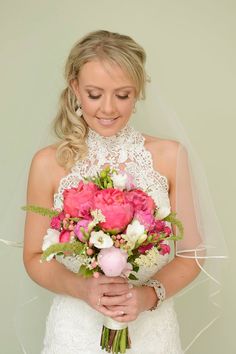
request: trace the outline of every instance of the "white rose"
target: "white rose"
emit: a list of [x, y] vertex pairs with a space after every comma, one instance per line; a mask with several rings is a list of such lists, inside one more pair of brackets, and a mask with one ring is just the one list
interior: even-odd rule
[[109, 248], [113, 245], [113, 241], [111, 237], [103, 232], [102, 230], [98, 231], [93, 231], [91, 232], [91, 236], [89, 241], [94, 244], [94, 246], [100, 249], [105, 248]]
[[163, 219], [170, 214], [170, 208], [168, 207], [159, 207], [157, 210], [156, 215], [157, 219], [161, 220]]
[[114, 188], [121, 189], [119, 190], [124, 190], [126, 187], [128, 179], [128, 176], [125, 174], [113, 174], [111, 177], [111, 178], [113, 182]]

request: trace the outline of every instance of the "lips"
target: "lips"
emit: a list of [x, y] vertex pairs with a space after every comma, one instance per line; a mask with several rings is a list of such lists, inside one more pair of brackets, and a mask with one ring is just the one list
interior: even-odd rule
[[99, 121], [99, 123], [105, 126], [109, 126], [113, 124], [118, 118], [119, 117], [111, 118], [101, 118], [97, 117], [97, 118]]

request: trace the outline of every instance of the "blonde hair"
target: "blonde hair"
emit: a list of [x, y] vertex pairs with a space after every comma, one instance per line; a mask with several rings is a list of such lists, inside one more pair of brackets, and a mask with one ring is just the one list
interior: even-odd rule
[[84, 119], [76, 114], [78, 107], [78, 103], [76, 97], [72, 88], [71, 83], [74, 79], [78, 79], [79, 72], [84, 64], [95, 59], [111, 62], [119, 65], [134, 83], [136, 90], [136, 99], [145, 99], [145, 85], [147, 80], [147, 76], [144, 67], [146, 59], [146, 55], [144, 49], [129, 36], [103, 30], [99, 30], [90, 33], [85, 36], [74, 45], [68, 57], [65, 68], [65, 78], [67, 83], [67, 87], [61, 93], [59, 105], [59, 110], [56, 116], [54, 124], [54, 129], [60, 140], [57, 147], [57, 159], [60, 165], [64, 166], [66, 169], [70, 169], [77, 160], [85, 158], [87, 154], [87, 148], [85, 140], [88, 132], [88, 126]]

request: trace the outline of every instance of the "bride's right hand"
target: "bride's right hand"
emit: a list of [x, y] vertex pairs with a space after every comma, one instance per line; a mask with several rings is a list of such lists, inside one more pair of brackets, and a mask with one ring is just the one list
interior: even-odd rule
[[130, 291], [130, 286], [127, 280], [121, 277], [108, 277], [104, 275], [99, 274], [97, 278], [93, 277], [89, 278], [83, 278], [82, 285], [81, 283], [83, 289], [81, 299], [85, 301], [89, 305], [96, 310], [100, 312], [106, 316], [111, 317], [121, 316], [123, 313], [122, 311], [112, 310], [101, 304], [101, 298], [104, 296], [113, 296], [117, 295], [126, 296]]

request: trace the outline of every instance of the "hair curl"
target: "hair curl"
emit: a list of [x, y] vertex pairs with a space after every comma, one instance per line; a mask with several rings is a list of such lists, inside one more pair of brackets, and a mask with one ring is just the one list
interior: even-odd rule
[[77, 160], [85, 158], [87, 154], [86, 138], [88, 130], [87, 124], [82, 117], [80, 118], [76, 113], [78, 106], [77, 100], [72, 88], [71, 83], [74, 79], [78, 79], [79, 74], [81, 69], [84, 64], [95, 59], [112, 63], [119, 65], [134, 83], [136, 90], [136, 95], [137, 99], [145, 99], [145, 85], [147, 80], [147, 76], [144, 67], [146, 59], [146, 55], [144, 49], [129, 36], [103, 30], [99, 30], [90, 33], [85, 36], [74, 45], [68, 57], [65, 68], [65, 78], [67, 83], [67, 87], [61, 93], [59, 104], [59, 109], [54, 122], [54, 129], [59, 141], [57, 148], [57, 159], [60, 165], [64, 166], [66, 169], [70, 169]]

